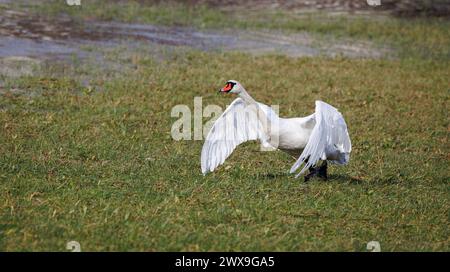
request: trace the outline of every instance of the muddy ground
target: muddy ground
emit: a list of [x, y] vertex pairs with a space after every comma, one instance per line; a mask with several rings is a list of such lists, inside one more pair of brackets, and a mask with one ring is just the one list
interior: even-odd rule
[[104, 50], [113, 49], [119, 46], [131, 51], [138, 47], [143, 47], [154, 53], [156, 58], [161, 58], [160, 50], [169, 48], [201, 50], [206, 51], [237, 51], [255, 54], [281, 54], [293, 57], [312, 56], [322, 55], [332, 57], [340, 55], [357, 58], [379, 58], [385, 56], [391, 51], [387, 48], [380, 48], [367, 41], [337, 39], [330, 37], [325, 39], [309, 33], [286, 33], [279, 31], [260, 30], [256, 31], [244, 30], [199, 30], [189, 27], [169, 27], [152, 25], [94, 21], [78, 22], [63, 14], [55, 18], [49, 19], [34, 16], [27, 12], [15, 10], [9, 5], [9, 1], [2, 0], [0, 14], [0, 55], [2, 67], [0, 74], [11, 77], [17, 69], [16, 76], [30, 73], [30, 69], [18, 69], [13, 67], [23, 67], [27, 62], [35, 65], [41, 61], [56, 60], [65, 60], [72, 61], [74, 56], [79, 59], [94, 59], [96, 63], [104, 65], [112, 65], [105, 62], [101, 52], [92, 48]]
[[[54, 19], [46, 19], [31, 15], [25, 11], [14, 10], [11, 0], [0, 0], [0, 57], [26, 57], [42, 60], [67, 58], [75, 55], [81, 59], [92, 57], [92, 50], [85, 50], [86, 45], [96, 48], [113, 48], [119, 45], [130, 48], [134, 48], [138, 45], [148, 48], [177, 47], [190, 48], [197, 50], [212, 51], [240, 51], [255, 54], [282, 54], [294, 57], [323, 55], [332, 57], [340, 55], [359, 58], [378, 58], [393, 54], [389, 48], [381, 48], [367, 41], [338, 39], [332, 38], [324, 39], [306, 32], [293, 34], [274, 31], [220, 30], [198, 30], [187, 27], [165, 27], [161, 26], [112, 22], [89, 21], [81, 24], [62, 14]], [[384, 11], [395, 14], [446, 16], [450, 15], [450, 1], [444, 0], [429, 1], [425, 0], [404, 0], [400, 1], [382, 0], [382, 5], [378, 7], [372, 7], [362, 0], [248, 0], [190, 0], [186, 1], [170, 0], [174, 2], [181, 2], [193, 4], [203, 4], [223, 8], [240, 6], [249, 9], [288, 9], [295, 12], [307, 12], [321, 10], [331, 13], [367, 13]], [[138, 0], [144, 4], [151, 4], [162, 1], [157, 0]], [[113, 0], [119, 2], [123, 0]]]

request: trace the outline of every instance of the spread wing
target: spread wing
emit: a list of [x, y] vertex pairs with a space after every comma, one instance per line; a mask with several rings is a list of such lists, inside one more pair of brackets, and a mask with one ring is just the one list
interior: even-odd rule
[[330, 105], [321, 101], [316, 101], [315, 117], [316, 123], [307, 144], [302, 153], [296, 162], [291, 168], [290, 173], [294, 173], [304, 162], [305, 164], [303, 168], [296, 176], [297, 177], [303, 173], [312, 166], [316, 165], [319, 160], [329, 160], [336, 163], [345, 164], [349, 162], [349, 154], [351, 151], [351, 144], [346, 124], [344, 118], [338, 110]]
[[[201, 158], [201, 169], [203, 174], [211, 172], [225, 161], [231, 154], [238, 145], [244, 142], [252, 140], [260, 140], [265, 141], [267, 137], [262, 125], [255, 111], [256, 107], [249, 106], [240, 98], [236, 98], [231, 104], [215, 122], [212, 127], [207, 136], [202, 149]], [[258, 103], [258, 106], [267, 114], [270, 108], [268, 106]]]

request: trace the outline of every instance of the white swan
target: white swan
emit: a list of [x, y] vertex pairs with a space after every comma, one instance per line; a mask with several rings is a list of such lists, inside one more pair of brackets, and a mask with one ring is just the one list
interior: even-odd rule
[[[304, 177], [306, 181], [313, 176], [317, 176], [327, 179], [327, 161], [343, 165], [348, 163], [351, 150], [351, 144], [345, 120], [337, 109], [322, 101], [316, 101], [315, 114], [300, 118], [281, 118], [268, 106], [255, 101], [246, 91], [240, 83], [234, 80], [229, 80], [219, 92], [239, 95], [215, 122], [208, 134], [202, 149], [201, 158], [201, 169], [203, 174], [214, 171], [218, 166], [222, 164], [238, 145], [248, 140], [258, 140], [266, 147], [276, 148], [298, 158], [290, 170], [292, 174], [305, 162], [304, 168], [295, 176], [297, 177], [309, 169], [310, 173]], [[324, 163], [319, 167], [315, 167], [321, 159]]]

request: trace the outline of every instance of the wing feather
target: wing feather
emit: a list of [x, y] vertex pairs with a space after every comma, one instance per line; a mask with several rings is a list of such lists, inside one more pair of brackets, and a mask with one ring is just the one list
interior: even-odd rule
[[346, 124], [344, 118], [338, 110], [330, 105], [321, 101], [316, 101], [315, 119], [316, 123], [311, 134], [307, 144], [299, 158], [291, 168], [290, 173], [294, 173], [303, 163], [305, 165], [300, 172], [295, 176], [297, 177], [303, 173], [312, 166], [316, 165], [319, 160], [329, 160], [332, 162], [340, 164], [346, 164], [349, 160], [349, 154], [351, 151], [351, 144]]
[[[246, 141], [255, 140], [266, 138], [265, 133], [257, 115], [248, 110], [247, 105], [241, 98], [236, 98], [231, 104], [215, 122], [207, 136], [202, 149], [201, 158], [201, 169], [203, 174], [214, 171], [215, 168], [224, 163], [225, 159], [231, 154], [238, 145]], [[268, 111], [268, 107], [262, 104], [257, 104], [266, 112]]]

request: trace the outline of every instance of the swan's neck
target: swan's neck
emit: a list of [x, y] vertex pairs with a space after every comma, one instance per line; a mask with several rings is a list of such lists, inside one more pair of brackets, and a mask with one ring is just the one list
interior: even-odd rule
[[246, 91], [246, 90], [242, 88], [242, 89], [238, 96], [244, 100], [248, 105], [256, 105], [257, 103]]

